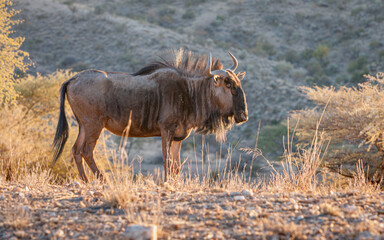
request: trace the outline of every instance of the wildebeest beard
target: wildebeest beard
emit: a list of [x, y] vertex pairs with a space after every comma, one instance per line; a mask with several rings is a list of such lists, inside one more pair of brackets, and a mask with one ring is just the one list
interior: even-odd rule
[[205, 135], [208, 134], [215, 134], [217, 142], [221, 142], [225, 141], [227, 131], [231, 129], [233, 126], [235, 122], [234, 120], [234, 116], [226, 116], [220, 115], [219, 111], [214, 111], [216, 112], [212, 112], [209, 116], [208, 119], [195, 129], [195, 132], [201, 134]]

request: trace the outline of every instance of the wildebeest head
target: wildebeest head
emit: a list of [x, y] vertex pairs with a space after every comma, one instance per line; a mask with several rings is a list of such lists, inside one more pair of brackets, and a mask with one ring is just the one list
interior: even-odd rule
[[213, 87], [213, 94], [214, 100], [219, 109], [221, 115], [227, 117], [231, 117], [233, 116], [236, 123], [239, 124], [246, 122], [248, 119], [248, 113], [247, 109], [246, 98], [243, 90], [241, 84], [241, 80], [245, 77], [245, 72], [240, 72], [235, 75], [235, 71], [238, 65], [238, 61], [232, 54], [228, 52], [232, 59], [234, 64], [231, 68], [226, 70], [222, 69], [211, 71], [212, 57], [209, 57], [207, 72], [206, 73], [212, 81]]

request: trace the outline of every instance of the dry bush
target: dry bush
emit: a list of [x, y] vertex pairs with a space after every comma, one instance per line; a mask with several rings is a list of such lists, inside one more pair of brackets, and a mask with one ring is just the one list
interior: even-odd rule
[[[282, 161], [274, 164], [264, 158], [272, 169], [271, 178], [259, 180], [260, 191], [277, 192], [281, 193], [288, 192], [299, 192], [297, 193], [307, 192], [319, 194], [327, 194], [337, 192], [353, 191], [371, 194], [375, 194], [380, 192], [379, 184], [368, 181], [366, 170], [367, 168], [362, 161], [358, 161], [355, 167], [354, 178], [346, 179], [340, 175], [334, 173], [323, 167], [328, 154], [330, 142], [324, 131], [320, 132], [319, 128], [325, 113], [323, 111], [323, 115], [317, 120], [316, 127], [310, 143], [304, 145], [295, 142], [295, 136], [299, 123], [297, 123], [293, 131], [290, 131], [290, 120], [287, 121], [287, 136], [284, 141], [284, 155]], [[255, 146], [254, 152], [262, 156], [262, 154]]]
[[[23, 178], [36, 178], [37, 180], [32, 182], [51, 182], [53, 181], [58, 183], [78, 177], [77, 169], [72, 159], [71, 153], [71, 149], [78, 133], [78, 125], [67, 102], [66, 105], [66, 115], [70, 129], [69, 138], [63, 153], [54, 166], [52, 166], [52, 160], [53, 154], [51, 145], [55, 134], [59, 111], [59, 96], [61, 84], [75, 74], [68, 71], [58, 71], [54, 73], [46, 76], [39, 75], [35, 76], [29, 75], [14, 87], [19, 94], [16, 104], [0, 108], [0, 134], [2, 137], [0, 140], [0, 155], [2, 160], [0, 164], [0, 175], [4, 175], [7, 180], [17, 180], [24, 181]], [[108, 169], [108, 158], [104, 155], [105, 144], [97, 146], [95, 152], [95, 157], [102, 170]], [[44, 181], [39, 175], [40, 173], [47, 178]]]
[[[384, 104], [384, 73], [379, 73], [375, 76], [365, 76], [367, 80], [356, 87], [342, 87], [338, 88], [332, 87], [302, 87], [301, 90], [308, 98], [316, 103], [317, 107], [311, 109], [294, 112], [291, 116], [294, 119], [299, 120], [299, 124], [296, 135], [304, 146], [310, 144], [314, 132], [318, 129], [324, 132], [325, 139], [331, 140], [331, 144], [323, 165], [328, 168], [345, 176], [352, 177], [356, 176], [356, 168], [358, 160], [361, 159], [366, 167], [364, 170], [368, 179], [374, 182], [380, 182], [383, 176], [384, 170], [383, 153], [384, 155]], [[320, 124], [317, 129], [316, 123], [323, 113], [323, 116]], [[325, 109], [324, 114], [322, 109]]]
[[[66, 148], [64, 155], [65, 160], [59, 161], [48, 175], [47, 172], [51, 168], [52, 158], [51, 145], [55, 132], [58, 115], [59, 105], [59, 90], [61, 83], [70, 78], [72, 74], [67, 71], [60, 71], [47, 76], [28, 76], [19, 83], [15, 87], [19, 94], [16, 105], [9, 106], [5, 106], [0, 109], [0, 135], [2, 136], [0, 140], [0, 154], [1, 158], [0, 169], [0, 175], [4, 176], [8, 180], [21, 180], [25, 177], [29, 178], [34, 177], [39, 179], [38, 173], [42, 173], [48, 179], [38, 181], [49, 181], [54, 179], [61, 180], [67, 179], [75, 174], [74, 166], [68, 159], [70, 148]], [[71, 127], [72, 132], [77, 130], [70, 114], [67, 114]], [[77, 134], [72, 134], [71, 138], [72, 143]], [[57, 178], [50, 175], [56, 175]]]

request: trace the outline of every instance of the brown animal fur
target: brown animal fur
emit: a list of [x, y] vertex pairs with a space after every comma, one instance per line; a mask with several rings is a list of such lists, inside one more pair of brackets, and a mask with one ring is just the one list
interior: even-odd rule
[[212, 74], [206, 74], [208, 58], [201, 56], [195, 56], [190, 52], [182, 50], [172, 51], [168, 57], [162, 57], [160, 61], [154, 62], [144, 67], [134, 74], [107, 72], [96, 70], [88, 70], [80, 73], [63, 83], [61, 90], [60, 116], [54, 141], [55, 152], [54, 161], [58, 160], [68, 136], [68, 124], [65, 117], [64, 108], [65, 94], [79, 124], [79, 134], [72, 151], [81, 179], [87, 181], [82, 162], [82, 157], [97, 177], [103, 178], [102, 174], [97, 167], [93, 158], [93, 151], [103, 127], [118, 135], [123, 135], [130, 119], [131, 119], [128, 137], [143, 137], [162, 136], [163, 161], [166, 182], [171, 169], [174, 176], [178, 175], [180, 168], [180, 152], [181, 142], [188, 137], [191, 131], [203, 134], [216, 134], [218, 140], [224, 140], [226, 132], [236, 123], [241, 123], [247, 120], [247, 109], [245, 96], [238, 76], [242, 79], [243, 73], [236, 75], [230, 70], [222, 70], [222, 65], [218, 59], [213, 60]]

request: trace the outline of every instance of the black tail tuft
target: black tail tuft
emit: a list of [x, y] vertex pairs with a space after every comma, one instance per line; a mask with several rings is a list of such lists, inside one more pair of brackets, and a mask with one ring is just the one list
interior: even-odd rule
[[65, 114], [65, 97], [67, 89], [67, 85], [69, 84], [70, 80], [69, 80], [65, 82], [64, 82], [61, 88], [60, 103], [60, 109], [59, 120], [57, 126], [55, 137], [53, 143], [54, 156], [53, 159], [53, 165], [54, 165], [61, 154], [63, 150], [65, 144], [68, 138], [68, 131], [69, 129]]

